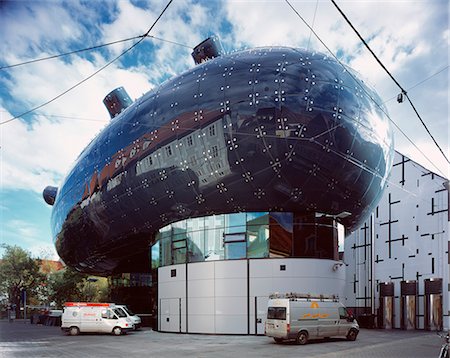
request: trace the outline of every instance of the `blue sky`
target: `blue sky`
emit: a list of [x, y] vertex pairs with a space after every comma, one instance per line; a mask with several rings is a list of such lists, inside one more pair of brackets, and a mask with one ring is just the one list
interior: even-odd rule
[[[0, 243], [16, 244], [31, 251], [36, 256], [57, 257], [53, 247], [50, 229], [51, 208], [42, 200], [42, 190], [48, 185], [58, 186], [79, 153], [109, 121], [109, 116], [102, 103], [104, 96], [114, 88], [124, 86], [132, 98], [137, 98], [163, 81], [193, 66], [189, 48], [156, 39], [147, 39], [128, 54], [82, 85], [54, 102], [17, 120], [0, 126]], [[448, 67], [449, 63], [449, 6], [447, 0], [386, 1], [344, 0], [337, 2], [386, 66], [407, 91], [429, 129], [449, 157]], [[148, 1], [20, 1], [0, 2], [0, 67], [32, 59], [140, 35], [147, 31], [167, 2], [162, 0]], [[206, 1], [175, 0], [150, 34], [191, 48], [212, 34], [218, 34], [227, 52], [255, 46], [285, 45], [328, 52], [284, 1]], [[449, 168], [407, 102], [398, 104], [395, 98], [400, 91], [365, 49], [329, 0], [292, 1], [292, 4], [342, 62], [357, 70], [365, 80], [373, 86], [385, 102], [391, 117], [428, 158], [424, 158], [400, 132], [395, 132], [396, 149], [433, 171], [450, 178]], [[91, 74], [133, 43], [126, 42], [98, 50], [12, 68], [0, 70], [0, 123], [49, 100]]]

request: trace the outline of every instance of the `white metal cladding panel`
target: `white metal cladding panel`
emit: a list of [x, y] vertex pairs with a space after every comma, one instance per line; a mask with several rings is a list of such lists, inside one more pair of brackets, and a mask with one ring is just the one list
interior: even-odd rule
[[210, 334], [212, 333], [216, 333], [215, 328], [215, 316], [213, 315], [198, 315], [190, 314], [189, 317], [189, 333], [206, 333]]
[[247, 299], [246, 295], [241, 297], [216, 297], [215, 302], [215, 310], [216, 316], [231, 315], [242, 315], [247, 316]]
[[215, 261], [215, 279], [226, 278], [247, 278], [247, 260], [229, 260], [227, 261]]
[[189, 299], [193, 298], [194, 297], [214, 297], [215, 295], [215, 280], [213, 279], [199, 279], [195, 280], [188, 280], [188, 293]]
[[[256, 334], [264, 334], [265, 322], [267, 314], [268, 301], [268, 297], [260, 296], [256, 296], [256, 312], [255, 311], [255, 297], [250, 296], [250, 334], [255, 334], [255, 325], [256, 327]], [[256, 318], [260, 320], [255, 322], [255, 312], [256, 314]]]
[[167, 282], [165, 283], [158, 283], [158, 297], [161, 298], [182, 298], [186, 296], [185, 282]]
[[[250, 296], [268, 296], [272, 293], [277, 292], [291, 292], [323, 294], [335, 294], [343, 297], [344, 293], [345, 277], [345, 265], [339, 265], [338, 261], [326, 260], [293, 258], [289, 259], [250, 260], [250, 266], [249, 270], [250, 280]], [[334, 270], [332, 268], [336, 265]]]
[[228, 315], [224, 316], [220, 315], [221, 316], [216, 316], [216, 332], [214, 333], [221, 334], [247, 334], [247, 315]]
[[220, 279], [215, 279], [215, 294], [216, 298], [220, 297], [237, 296], [247, 296], [247, 278], [224, 278]]
[[213, 297], [206, 297], [202, 298], [189, 298], [188, 308], [189, 312], [189, 314], [190, 320], [193, 316], [200, 315], [214, 315], [215, 313], [215, 298]]
[[285, 262], [290, 260], [276, 259], [254, 259], [250, 260], [249, 267], [249, 276], [252, 278], [272, 278], [273, 274], [273, 265], [272, 261], [280, 263], [278, 264], [285, 264]]
[[[175, 265], [162, 267], [158, 268], [158, 283], [163, 282], [178, 282], [185, 281], [186, 275], [186, 265], [184, 264], [178, 264], [180, 265]], [[176, 276], [172, 277], [172, 273], [174, 269], [175, 271]]]
[[215, 268], [215, 264], [214, 260], [209, 262], [205, 262], [193, 263], [189, 264], [188, 269], [189, 280], [195, 280], [214, 279]]

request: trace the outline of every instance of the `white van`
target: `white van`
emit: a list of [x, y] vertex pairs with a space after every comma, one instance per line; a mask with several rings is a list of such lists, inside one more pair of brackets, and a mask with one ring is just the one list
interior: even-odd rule
[[339, 336], [345, 337], [349, 340], [354, 341], [359, 333], [359, 327], [358, 323], [336, 296], [326, 296], [322, 295], [316, 296], [305, 294], [287, 293], [289, 294], [276, 294], [270, 295], [268, 303], [267, 319], [265, 325], [265, 334], [270, 337], [274, 338], [275, 342], [279, 343], [285, 340], [294, 340], [299, 344], [306, 344], [309, 339], [324, 338]]
[[67, 302], [64, 306], [62, 317], [61, 329], [71, 335], [77, 335], [81, 332], [111, 333], [115, 335], [119, 335], [135, 328], [132, 322], [122, 310], [115, 307], [115, 304], [107, 303]]
[[131, 321], [134, 325], [134, 329], [136, 330], [140, 328], [141, 326], [141, 318], [135, 314], [125, 305], [121, 305], [117, 304], [119, 305], [115, 305], [115, 307], [122, 310]]

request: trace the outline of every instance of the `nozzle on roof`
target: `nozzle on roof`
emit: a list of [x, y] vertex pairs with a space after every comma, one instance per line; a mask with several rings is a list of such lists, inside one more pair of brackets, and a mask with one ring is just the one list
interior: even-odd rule
[[58, 187], [48, 186], [44, 189], [43, 194], [44, 199], [48, 205], [54, 205], [55, 199], [58, 191]]
[[133, 102], [126, 91], [123, 87], [119, 87], [110, 92], [104, 99], [103, 102], [107, 109], [109, 113], [111, 118], [113, 118], [119, 114], [125, 109], [130, 106]]
[[199, 44], [193, 49], [192, 56], [195, 62], [195, 64], [199, 64], [206, 61], [219, 56], [223, 53], [223, 49], [219, 37], [214, 35], [208, 38]]

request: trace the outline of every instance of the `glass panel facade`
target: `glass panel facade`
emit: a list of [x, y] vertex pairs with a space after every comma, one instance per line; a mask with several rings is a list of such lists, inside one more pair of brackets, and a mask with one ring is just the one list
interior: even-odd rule
[[158, 240], [151, 248], [151, 267], [152, 269], [156, 269], [159, 267], [160, 263], [160, 243]]
[[248, 213], [247, 216], [247, 258], [258, 258], [269, 257], [269, 213]]
[[246, 230], [246, 213], [235, 213], [233, 214], [229, 214], [225, 215], [225, 232], [226, 234], [237, 233], [244, 233]]
[[160, 229], [155, 238], [155, 242], [151, 249], [152, 268], [190, 262], [196, 262], [252, 258], [283, 257], [305, 257], [328, 258], [333, 259], [337, 257], [338, 243], [338, 225], [335, 219], [314, 213], [302, 214], [297, 214], [281, 212], [255, 212], [251, 213], [238, 213], [219, 215], [183, 220]]

